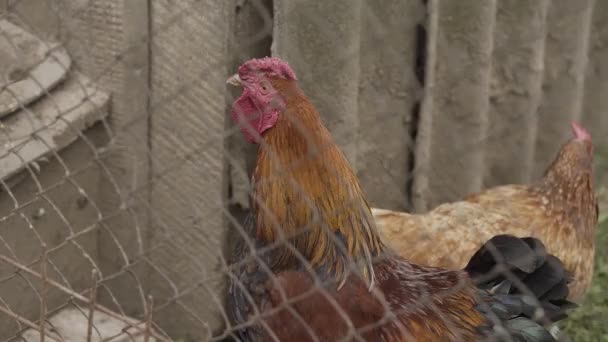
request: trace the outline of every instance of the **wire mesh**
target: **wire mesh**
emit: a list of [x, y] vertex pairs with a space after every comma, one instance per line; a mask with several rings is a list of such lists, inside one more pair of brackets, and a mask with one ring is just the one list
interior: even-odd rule
[[[461, 111], [459, 120], [482, 127], [456, 146], [443, 145], [437, 132], [450, 132], [449, 128], [432, 126], [433, 104], [446, 107], [432, 96], [438, 49], [451, 44], [442, 40], [436, 10], [451, 11], [436, 1], [395, 1], [387, 7], [358, 3], [333, 16], [300, 16], [307, 29], [330, 38], [308, 37], [288, 25], [301, 13], [314, 13], [315, 8], [266, 0], [217, 3], [206, 1], [20, 1], [2, 2], [0, 39], [8, 48], [0, 96], [17, 105], [0, 118], [2, 134], [0, 220], [0, 339], [20, 341], [121, 341], [222, 340], [236, 337], [237, 330], [257, 324], [269, 329], [268, 320], [274, 313], [298, 322], [311, 341], [321, 340], [292, 306], [303, 299], [328, 303], [347, 326], [345, 340], [364, 340], [365, 333], [418, 310], [439, 317], [457, 340], [462, 332], [438, 304], [469, 285], [461, 280], [439, 292], [427, 293], [429, 280], [445, 281], [444, 271], [401, 265], [410, 279], [411, 305], [396, 313], [376, 290], [385, 312], [372, 326], [355, 327], [334, 296], [323, 290], [314, 272], [311, 287], [294, 296], [279, 287], [281, 305], [262, 312], [257, 307], [251, 321], [234, 323], [225, 309], [226, 288], [232, 283], [247, 293], [249, 285], [240, 283], [239, 272], [253, 262], [273, 279], [268, 255], [285, 247], [305, 269], [312, 269], [310, 257], [292, 242], [323, 225], [313, 200], [291, 172], [318, 159], [330, 145], [308, 146], [311, 152], [285, 166], [272, 178], [257, 180], [256, 187], [274, 183], [287, 184], [312, 217], [303, 227], [282, 228], [280, 217], [270, 218], [277, 240], [258, 249], [243, 221], [250, 209], [250, 177], [256, 159], [255, 147], [245, 142], [238, 126], [228, 120], [227, 112], [239, 93], [224, 89], [224, 81], [242, 61], [276, 52], [285, 57], [301, 55], [309, 63], [299, 62], [298, 77], [320, 111], [336, 140], [354, 166], [373, 204], [401, 210], [422, 209], [490, 185], [532, 178], [534, 147], [520, 164], [527, 169], [512, 177], [483, 165], [485, 144], [509, 138], [513, 131], [509, 127], [484, 123], [492, 98], [486, 93], [473, 98], [478, 117]], [[453, 170], [464, 167], [460, 159], [469, 160], [474, 169], [468, 177], [459, 172], [429, 179], [438, 163], [428, 159], [433, 144]], [[326, 56], [336, 57], [330, 66], [345, 65], [327, 86], [306, 72], [317, 67], [326, 72]], [[414, 51], [372, 45], [394, 33], [396, 24]], [[477, 15], [493, 14], [479, 29], [494, 29], [504, 4], [492, 0], [478, 10]], [[344, 37], [349, 41], [322, 56], [290, 41], [320, 40], [326, 48]], [[344, 34], [359, 27], [338, 28], [328, 18], [343, 17], [341, 23], [362, 19], [371, 33]], [[228, 256], [241, 240], [253, 254], [233, 264]], [[409, 69], [386, 75], [374, 54]], [[491, 66], [482, 61], [469, 69], [485, 64], [478, 87], [491, 88]], [[353, 203], [344, 202], [324, 214], [329, 220], [346, 214]], [[353, 185], [329, 164], [328, 175], [342, 189]], [[409, 21], [389, 16], [393, 5], [413, 11]], [[50, 82], [48, 73], [34, 73], [47, 63], [64, 69]], [[327, 237], [340, 253], [349, 254], [343, 240], [331, 233]], [[330, 86], [343, 85], [345, 75], [360, 80], [333, 94]], [[542, 22], [549, 14], [549, 1], [538, 2], [539, 18]], [[483, 46], [491, 60], [494, 37], [490, 31]], [[558, 145], [567, 127], [544, 138]], [[587, 19], [592, 15], [592, 1], [577, 10]], [[32, 44], [45, 53], [32, 63]], [[522, 111], [510, 120], [527, 120], [531, 112]], [[33, 34], [17, 38], [9, 26]], [[584, 66], [577, 66], [578, 83], [584, 83]], [[510, 271], [505, 274], [518, 287], [524, 287]], [[263, 138], [258, 149], [273, 155]], [[413, 338], [405, 326], [399, 326], [400, 335]], [[251, 198], [264, 211], [265, 199]], [[302, 123], [285, 113], [296, 129]], [[387, 129], [386, 138], [401, 143], [379, 142]], [[443, 193], [427, 195], [444, 184]], [[529, 81], [541, 89], [542, 78]], [[540, 101], [540, 96], [532, 96], [532, 107]], [[588, 40], [591, 23], [583, 30]], [[476, 243], [487, 237], [480, 232]]]

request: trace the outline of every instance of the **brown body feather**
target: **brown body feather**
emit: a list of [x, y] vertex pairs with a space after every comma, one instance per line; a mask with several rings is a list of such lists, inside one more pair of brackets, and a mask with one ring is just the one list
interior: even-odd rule
[[[403, 259], [393, 257], [389, 260], [380, 261], [375, 266], [377, 277], [377, 287], [370, 293], [365, 284], [357, 277], [351, 277], [342, 289], [322, 288], [315, 284], [307, 273], [289, 271], [278, 275], [278, 283], [276, 287], [271, 287], [269, 307], [280, 308], [266, 323], [280, 341], [314, 341], [313, 336], [319, 341], [355, 340], [354, 336], [361, 336], [366, 341], [447, 341], [477, 341], [476, 328], [484, 324], [484, 319], [476, 309], [475, 293], [464, 272], [450, 271], [411, 265]], [[346, 321], [345, 313], [350, 321]], [[294, 315], [294, 311], [301, 317]]]
[[451, 268], [462, 268], [482, 244], [494, 235], [509, 234], [519, 237], [533, 236], [543, 241], [548, 251], [562, 260], [567, 270], [573, 274], [574, 280], [570, 285], [570, 300], [580, 301], [590, 285], [593, 273], [595, 228], [598, 218], [597, 203], [593, 188], [593, 176], [590, 143], [573, 140], [563, 146], [554, 162], [547, 170], [543, 179], [537, 184], [500, 186], [466, 197], [463, 201], [444, 204], [425, 214], [410, 214], [373, 208], [375, 220], [383, 240], [403, 257], [416, 263]]

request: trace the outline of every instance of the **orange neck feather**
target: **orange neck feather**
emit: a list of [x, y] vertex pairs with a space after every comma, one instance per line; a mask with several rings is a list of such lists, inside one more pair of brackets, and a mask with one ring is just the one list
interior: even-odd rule
[[[317, 111], [293, 81], [273, 80], [273, 86], [279, 91], [287, 107], [280, 115], [277, 124], [264, 134], [264, 141], [259, 149], [256, 166], [252, 177], [253, 189], [253, 209], [256, 216], [255, 234], [258, 241], [269, 243], [287, 239], [321, 276], [334, 276], [342, 280], [346, 277], [345, 267], [350, 263], [354, 262], [367, 280], [372, 280], [371, 258], [379, 253], [384, 248], [377, 233], [373, 217], [357, 178], [345, 157], [321, 122]], [[300, 264], [291, 249], [282, 248], [273, 255], [273, 269], [290, 268]]]

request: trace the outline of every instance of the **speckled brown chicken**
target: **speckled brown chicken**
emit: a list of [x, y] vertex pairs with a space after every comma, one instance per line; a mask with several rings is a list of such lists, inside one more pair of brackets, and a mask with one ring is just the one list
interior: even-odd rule
[[418, 215], [373, 208], [372, 212], [383, 240], [403, 257], [416, 263], [451, 268], [462, 268], [479, 247], [491, 237], [500, 234], [511, 234], [519, 237], [532, 236], [542, 240], [550, 253], [554, 254], [563, 261], [567, 270], [573, 274], [574, 279], [570, 286], [570, 300], [580, 302], [590, 285], [593, 275], [595, 230], [598, 218], [598, 207], [593, 185], [593, 145], [589, 133], [578, 124], [572, 123], [574, 137], [562, 146], [556, 158], [548, 168], [540, 181], [529, 185], [508, 185], [496, 187], [468, 196], [462, 201], [440, 205], [430, 212]]

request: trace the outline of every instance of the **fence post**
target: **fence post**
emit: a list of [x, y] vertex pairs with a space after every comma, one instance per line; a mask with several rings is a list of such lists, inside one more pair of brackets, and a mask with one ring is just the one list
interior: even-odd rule
[[[124, 256], [117, 252], [117, 247], [123, 250], [131, 260], [142, 254], [147, 247], [150, 229], [148, 217], [150, 200], [149, 195], [150, 182], [149, 175], [150, 161], [149, 138], [149, 63], [150, 59], [149, 0], [120, 0], [122, 11], [115, 14], [122, 28], [122, 40], [110, 48], [110, 54], [119, 53], [118, 59], [110, 63], [112, 71], [104, 70], [95, 70], [102, 73], [102, 85], [111, 87], [114, 91], [112, 105], [111, 124], [114, 133], [108, 155], [102, 162], [107, 166], [115, 183], [120, 187], [120, 194], [108, 185], [106, 177], [102, 180], [102, 209], [105, 215], [118, 211], [121, 213], [114, 218], [104, 221], [107, 227], [99, 236], [98, 247], [100, 263], [103, 276], [117, 271], [130, 261], [124, 260]], [[134, 279], [125, 274], [112, 280], [113, 295], [118, 298], [123, 310], [133, 312], [145, 312], [145, 304], [139, 297], [131, 295], [136, 287], [146, 287], [149, 270], [145, 265], [137, 269], [137, 274], [141, 283], [134, 286]], [[104, 14], [106, 17], [97, 18], [98, 13], [115, 8], [118, 3], [95, 2], [92, 6], [98, 6], [97, 11], [91, 11], [94, 20], [103, 20], [101, 24], [91, 25], [91, 35], [102, 34], [115, 34], [110, 29], [103, 30], [105, 24], [114, 13]], [[112, 299], [107, 298], [105, 291], [100, 291], [100, 302], [110, 305]], [[115, 239], [122, 245], [116, 247]], [[105, 39], [97, 44], [106, 44]], [[112, 55], [103, 57], [117, 58]]]

